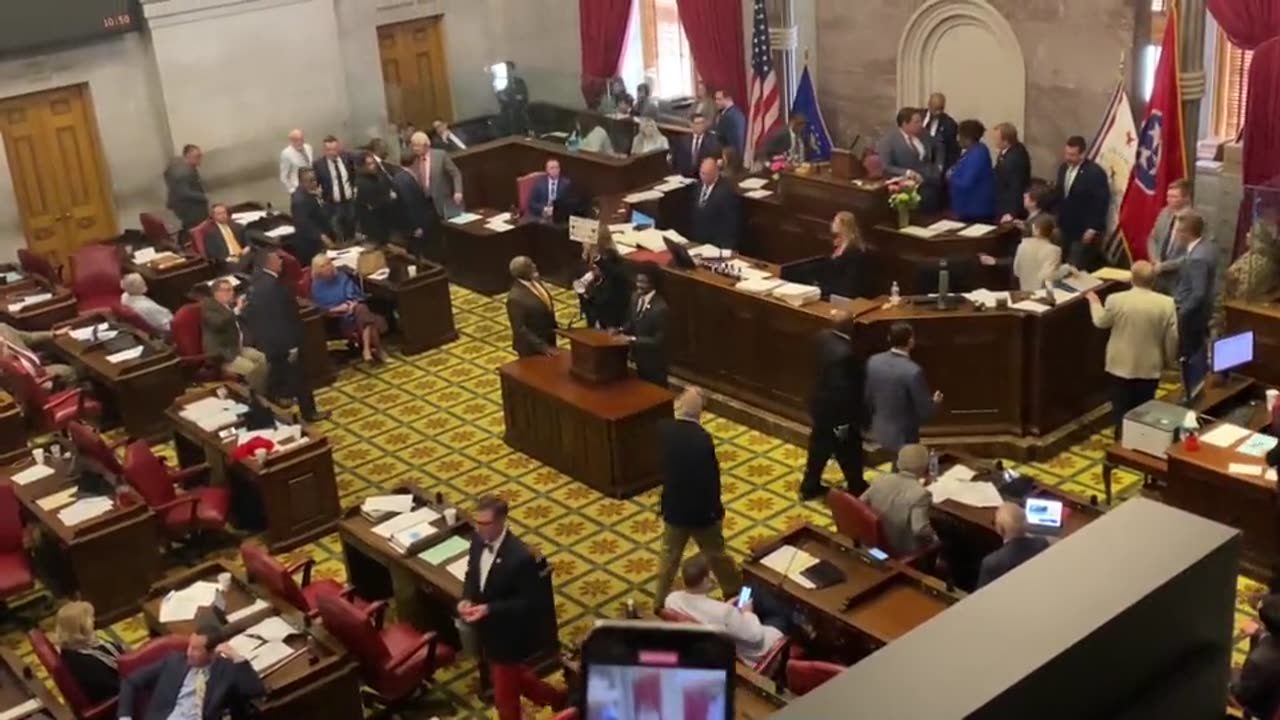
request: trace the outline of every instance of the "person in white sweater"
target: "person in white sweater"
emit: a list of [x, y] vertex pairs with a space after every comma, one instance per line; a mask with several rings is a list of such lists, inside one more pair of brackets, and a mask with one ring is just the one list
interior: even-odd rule
[[1047, 281], [1057, 281], [1071, 272], [1071, 268], [1062, 264], [1062, 248], [1053, 241], [1056, 231], [1056, 223], [1051, 215], [1043, 214], [1036, 217], [1033, 222], [1033, 233], [1019, 243], [1012, 261], [998, 259], [986, 254], [979, 254], [980, 262], [984, 265], [1010, 264], [1020, 290], [1033, 291], [1043, 288]]

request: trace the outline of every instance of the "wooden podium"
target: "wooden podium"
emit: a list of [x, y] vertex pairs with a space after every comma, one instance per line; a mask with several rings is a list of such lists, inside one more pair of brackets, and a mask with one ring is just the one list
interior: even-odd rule
[[601, 385], [615, 383], [628, 377], [627, 361], [629, 353], [629, 344], [625, 339], [602, 330], [587, 328], [557, 330], [557, 334], [569, 340], [571, 361], [570, 370], [571, 376], [584, 382]]

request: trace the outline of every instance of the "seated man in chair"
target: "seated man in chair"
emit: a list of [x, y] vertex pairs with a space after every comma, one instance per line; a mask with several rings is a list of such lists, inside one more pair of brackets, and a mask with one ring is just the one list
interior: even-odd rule
[[700, 554], [685, 560], [681, 567], [681, 574], [685, 589], [672, 592], [664, 599], [664, 608], [687, 616], [700, 623], [711, 627], [732, 637], [736, 645], [738, 658], [752, 666], [766, 655], [777, 642], [788, 634], [790, 625], [788, 613], [762, 588], [754, 588], [753, 598], [740, 608], [735, 604], [736, 598], [721, 602], [708, 596], [715, 586], [709, 562]]

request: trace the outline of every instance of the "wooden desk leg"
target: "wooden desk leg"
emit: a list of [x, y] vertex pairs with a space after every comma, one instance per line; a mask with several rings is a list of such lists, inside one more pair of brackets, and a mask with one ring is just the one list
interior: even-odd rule
[[1104, 487], [1105, 502], [1109, 507], [1112, 503], [1113, 485], [1112, 475], [1114, 467], [1104, 459], [1102, 465], [1102, 476]]

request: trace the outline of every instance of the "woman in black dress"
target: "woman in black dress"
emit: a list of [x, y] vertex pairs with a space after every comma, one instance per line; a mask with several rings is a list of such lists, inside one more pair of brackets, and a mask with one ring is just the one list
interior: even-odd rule
[[73, 601], [62, 606], [56, 616], [56, 631], [54, 639], [64, 664], [85, 694], [90, 704], [95, 705], [116, 696], [119, 691], [119, 677], [117, 661], [122, 651], [121, 646], [98, 637], [94, 629], [94, 608], [89, 602]]
[[834, 216], [832, 223], [833, 247], [831, 255], [821, 266], [818, 273], [820, 289], [824, 300], [835, 294], [847, 298], [870, 297], [866, 247], [858, 231], [855, 217], [851, 212], [841, 211]]
[[590, 271], [583, 281], [579, 292], [582, 311], [590, 327], [605, 329], [619, 328], [626, 322], [631, 294], [631, 280], [624, 261], [613, 242], [607, 226], [601, 222], [596, 244], [584, 246], [583, 259], [590, 265]]
[[366, 152], [360, 156], [357, 166], [358, 170], [356, 180], [356, 206], [357, 222], [361, 233], [366, 237], [367, 241], [380, 246], [385, 245], [389, 240], [397, 218], [397, 196], [392, 187], [390, 179], [379, 168], [377, 162], [372, 153]]

